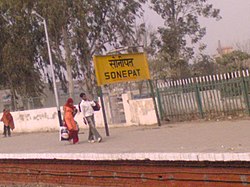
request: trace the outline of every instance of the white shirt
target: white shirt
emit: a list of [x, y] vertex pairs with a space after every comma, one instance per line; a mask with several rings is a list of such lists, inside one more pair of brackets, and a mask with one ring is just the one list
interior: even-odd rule
[[83, 113], [83, 117], [93, 116], [92, 115], [94, 114], [94, 110], [92, 110], [94, 109], [91, 107], [96, 105], [94, 101], [86, 101], [82, 100], [80, 104], [80, 108], [82, 113]]

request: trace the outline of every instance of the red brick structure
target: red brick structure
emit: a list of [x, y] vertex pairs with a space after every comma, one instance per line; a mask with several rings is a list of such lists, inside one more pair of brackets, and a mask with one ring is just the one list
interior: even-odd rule
[[0, 185], [17, 186], [80, 186], [130, 186], [143, 187], [148, 186], [152, 187], [155, 186], [159, 187], [164, 186], [211, 186], [230, 187], [245, 186], [250, 184], [250, 162], [235, 161], [231, 162], [187, 161], [151, 161], [147, 160], [119, 161], [96, 161], [78, 160], [38, 159], [0, 159]]

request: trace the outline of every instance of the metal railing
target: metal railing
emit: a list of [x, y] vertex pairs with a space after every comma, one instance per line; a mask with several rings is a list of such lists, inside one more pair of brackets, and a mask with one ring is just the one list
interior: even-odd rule
[[166, 119], [176, 121], [180, 121], [200, 119], [210, 119], [228, 116], [241, 116], [250, 114], [250, 105], [249, 101], [250, 85], [250, 79], [248, 70], [242, 70], [242, 71], [198, 77], [166, 82], [157, 84], [156, 92], [161, 119]]

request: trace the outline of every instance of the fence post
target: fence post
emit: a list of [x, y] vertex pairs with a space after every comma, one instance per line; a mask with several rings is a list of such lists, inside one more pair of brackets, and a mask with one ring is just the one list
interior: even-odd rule
[[244, 98], [246, 105], [247, 108], [246, 109], [249, 116], [250, 114], [250, 107], [248, 95], [248, 89], [246, 84], [246, 80], [245, 80], [244, 76], [242, 76], [243, 88], [243, 92]]
[[159, 89], [156, 83], [156, 95], [158, 103], [159, 110], [160, 114], [160, 119], [163, 120], [163, 113], [162, 104], [160, 96]]
[[161, 123], [158, 111], [157, 104], [155, 98], [154, 90], [153, 87], [152, 80], [149, 79], [148, 82], [149, 80], [150, 90], [151, 88], [151, 93], [153, 101], [154, 106], [157, 119], [158, 126], [161, 126]]
[[196, 86], [196, 93], [195, 91], [196, 99], [197, 103], [199, 112], [202, 119], [204, 118], [203, 110], [202, 107], [202, 103], [200, 95], [200, 93], [199, 88], [197, 83]]

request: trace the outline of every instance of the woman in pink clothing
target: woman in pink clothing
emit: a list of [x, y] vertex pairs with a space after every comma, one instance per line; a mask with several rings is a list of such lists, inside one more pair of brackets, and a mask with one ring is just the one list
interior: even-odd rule
[[69, 98], [63, 108], [64, 112], [64, 120], [69, 131], [69, 140], [73, 139], [73, 144], [77, 143], [79, 141], [78, 134], [78, 128], [76, 123], [74, 119], [74, 117], [76, 109], [73, 104], [73, 99], [71, 98]]

